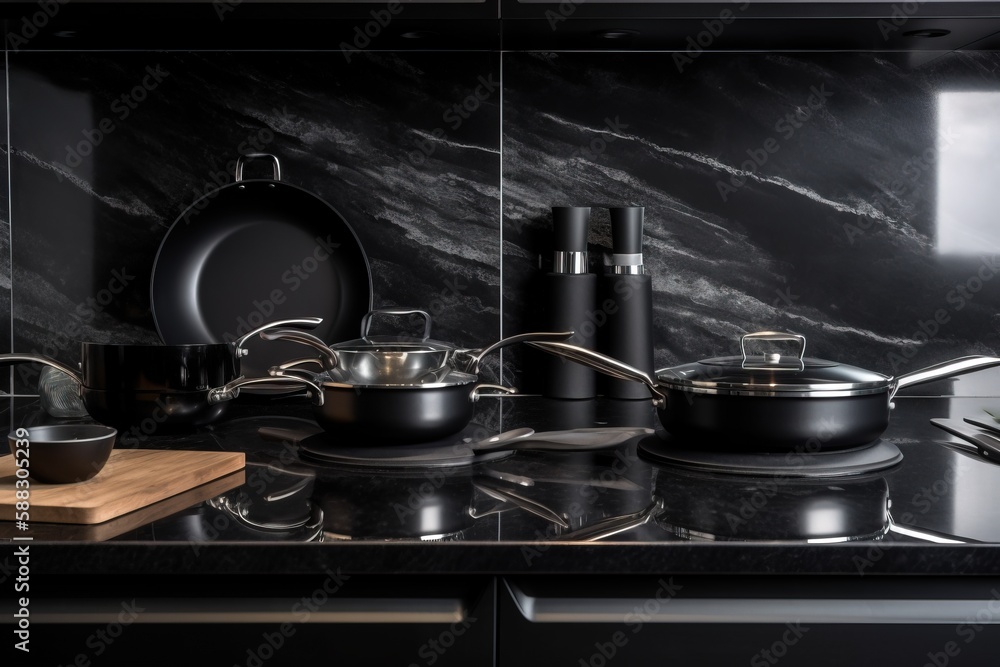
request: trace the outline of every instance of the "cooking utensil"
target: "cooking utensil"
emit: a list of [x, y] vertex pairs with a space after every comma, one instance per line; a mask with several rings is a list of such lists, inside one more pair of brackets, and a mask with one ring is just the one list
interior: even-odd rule
[[1000, 424], [995, 421], [989, 421], [968, 417], [964, 417], [963, 421], [986, 430], [992, 434], [1000, 434]]
[[[1000, 357], [967, 356], [894, 377], [831, 361], [804, 357], [805, 337], [781, 332], [758, 332], [741, 337], [742, 355], [709, 359], [657, 371], [655, 377], [613, 358], [587, 349], [559, 342], [530, 342], [526, 344], [591, 367], [614, 377], [642, 382], [650, 389], [661, 422], [668, 432], [705, 447], [760, 451], [818, 451], [854, 447], [872, 442], [887, 428], [893, 399], [898, 389], [1000, 365]], [[752, 340], [798, 342], [798, 355], [787, 356], [776, 353], [748, 355], [745, 344]]]
[[[352, 227], [337, 210], [316, 195], [282, 181], [278, 158], [262, 152], [239, 156], [234, 181], [196, 201], [179, 216], [162, 239], [151, 273], [151, 309], [157, 330], [165, 344], [216, 343], [229, 340], [269, 319], [285, 319], [304, 312], [321, 314], [324, 323], [316, 329], [317, 336], [330, 342], [350, 337], [357, 321], [371, 309], [372, 285], [368, 259]], [[291, 357], [293, 347], [284, 344], [268, 345], [254, 341], [247, 345], [252, 354], [243, 371], [250, 376], [263, 376], [267, 368]], [[271, 161], [274, 179], [243, 179], [245, 162], [258, 159]]]
[[85, 481], [91, 479], [103, 469], [115, 444], [117, 430], [106, 426], [86, 424], [48, 425], [16, 429], [9, 434], [8, 441], [11, 453], [18, 463], [24, 455], [29, 476], [39, 482], [51, 484], [65, 484]]
[[[227, 401], [237, 397], [241, 387], [266, 385], [297, 388], [309, 384], [308, 379], [297, 384], [270, 377], [246, 378], [241, 375], [242, 358], [248, 353], [243, 345], [248, 339], [269, 328], [293, 324], [308, 327], [321, 323], [321, 318], [299, 318], [268, 323], [232, 342], [194, 345], [140, 345], [81, 342], [81, 371], [76, 370], [52, 358], [31, 354], [0, 354], [0, 365], [19, 362], [41, 363], [63, 372], [76, 383], [79, 395], [92, 419], [124, 431], [138, 428], [148, 434], [153, 430], [197, 427], [217, 420], [225, 413]], [[311, 387], [314, 400], [323, 392], [315, 385]]]
[[[574, 332], [541, 332], [520, 334], [502, 339], [484, 348], [461, 348], [451, 343], [430, 339], [432, 320], [430, 314], [422, 310], [406, 308], [382, 308], [368, 312], [362, 320], [360, 338], [327, 346], [319, 337], [292, 330], [274, 330], [261, 333], [262, 338], [273, 341], [284, 340], [309, 346], [320, 353], [319, 360], [327, 371], [337, 371], [341, 382], [362, 385], [383, 385], [409, 383], [420, 380], [439, 371], [455, 370], [474, 375], [478, 373], [481, 360], [487, 355], [499, 349], [516, 343], [537, 340], [567, 340]], [[369, 335], [373, 317], [381, 315], [420, 315], [425, 322], [422, 337]]]
[[476, 384], [478, 376], [454, 371], [425, 384], [379, 384], [365, 385], [340, 382], [328, 373], [317, 374], [309, 371], [274, 367], [269, 372], [277, 378], [302, 381], [322, 388], [323, 403], [314, 403], [314, 417], [327, 432], [361, 443], [409, 443], [436, 440], [461, 431], [472, 419], [475, 404], [484, 392], [499, 394], [516, 393], [516, 389], [488, 383]]
[[980, 457], [1000, 464], [1000, 439], [989, 434], [969, 427], [962, 423], [955, 420], [931, 418], [931, 424], [937, 427], [963, 439], [972, 444]]

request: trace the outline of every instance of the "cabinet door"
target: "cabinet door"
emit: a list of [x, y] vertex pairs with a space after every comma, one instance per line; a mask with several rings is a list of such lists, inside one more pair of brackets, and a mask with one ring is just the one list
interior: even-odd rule
[[584, 578], [512, 579], [501, 586], [498, 608], [498, 666], [503, 667], [543, 665], [547, 667], [602, 667], [613, 663], [638, 667], [672, 664], [721, 665], [844, 666], [993, 664], [1000, 642], [1000, 580], [983, 578], [973, 582], [930, 577], [886, 580], [836, 577], [775, 577], [754, 579], [742, 577], [664, 577], [654, 578]]
[[[247, 579], [164, 577], [147, 585], [94, 579], [89, 586], [65, 581], [64, 595], [53, 589], [53, 578], [30, 599], [31, 630], [28, 660], [4, 647], [2, 655], [11, 655], [2, 665], [120, 665], [130, 667], [162, 665], [228, 667], [232, 665], [251, 667], [345, 665], [455, 666], [492, 664], [495, 596], [495, 581], [489, 577], [439, 579], [424, 577], [337, 578], [269, 577], [262, 575], [255, 582]], [[4, 609], [2, 628], [10, 638], [13, 610]]]

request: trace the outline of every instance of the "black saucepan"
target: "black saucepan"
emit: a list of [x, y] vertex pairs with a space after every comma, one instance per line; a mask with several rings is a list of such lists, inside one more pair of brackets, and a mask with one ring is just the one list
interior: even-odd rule
[[[661, 423], [669, 432], [700, 446], [749, 451], [820, 451], [855, 447], [875, 441], [888, 426], [892, 400], [898, 389], [1000, 365], [1000, 358], [984, 356], [964, 357], [894, 377], [831, 361], [804, 357], [805, 337], [779, 332], [759, 332], [744, 336], [741, 341], [742, 356], [714, 358], [657, 371], [655, 377], [613, 358], [584, 348], [560, 342], [532, 342], [527, 344], [577, 362], [614, 377], [641, 382], [650, 388]], [[791, 340], [801, 345], [797, 357], [778, 354], [747, 355], [745, 345], [748, 340]]]
[[[31, 354], [0, 354], [0, 365], [19, 362], [41, 363], [62, 371], [78, 382], [80, 395], [90, 417], [125, 432], [139, 430], [148, 434], [154, 430], [198, 427], [213, 422], [224, 414], [228, 401], [236, 397], [243, 386], [267, 384], [290, 387], [295, 385], [277, 378], [245, 378], [241, 376], [241, 359], [245, 353], [242, 342], [268, 328], [290, 325], [312, 327], [320, 322], [320, 318], [300, 318], [269, 323], [230, 343], [187, 345], [149, 345], [81, 343], [81, 371], [76, 370], [52, 358]], [[321, 393], [318, 386], [311, 386], [315, 396]]]
[[314, 413], [317, 421], [327, 432], [352, 440], [352, 444], [401, 444], [433, 441], [459, 432], [469, 424], [474, 412], [474, 405], [483, 392], [488, 391], [503, 394], [517, 393], [515, 389], [493, 384], [477, 384], [477, 375], [451, 371], [424, 377], [422, 382], [391, 384], [369, 384], [357, 383], [338, 375], [337, 370], [318, 373], [297, 369], [273, 367], [270, 372], [278, 379], [307, 381], [322, 388], [323, 400], [321, 404], [314, 403]]

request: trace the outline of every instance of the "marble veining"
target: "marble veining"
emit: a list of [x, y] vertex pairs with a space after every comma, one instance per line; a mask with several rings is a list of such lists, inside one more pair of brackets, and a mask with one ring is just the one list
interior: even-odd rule
[[[348, 64], [336, 54], [135, 53], [11, 54], [11, 122], [15, 299], [15, 350], [44, 352], [71, 364], [79, 361], [75, 341], [159, 343], [151, 313], [149, 283], [154, 256], [166, 231], [194, 201], [233, 180], [232, 166], [240, 153], [265, 152], [279, 156], [283, 180], [313, 193], [338, 210], [356, 231], [371, 264], [374, 305], [404, 305], [429, 309], [435, 320], [434, 337], [470, 346], [487, 345], [499, 336], [499, 94], [495, 91], [476, 99], [456, 125], [446, 114], [454, 105], [468, 102], [480, 80], [496, 79], [500, 58], [495, 54], [473, 54], [458, 60], [444, 54], [367, 53]], [[125, 290], [98, 308], [85, 305], [113, 278], [113, 270], [132, 276]], [[249, 164], [246, 178], [270, 177], [269, 166]], [[499, 359], [490, 359], [484, 374], [494, 380]]]
[[[941, 156], [955, 140], [961, 145], [963, 128], [939, 127], [939, 96], [946, 91], [1000, 91], [1000, 55], [989, 52], [956, 53], [910, 69], [870, 54], [708, 54], [681, 75], [671, 66], [669, 54], [506, 54], [504, 64], [504, 330], [518, 331], [539, 316], [535, 281], [551, 255], [551, 205], [593, 205], [591, 236], [592, 270], [599, 270], [603, 254], [611, 251], [607, 205], [633, 204], [646, 206], [645, 263], [654, 283], [654, 335], [657, 368], [738, 351], [738, 339], [743, 332], [772, 329], [805, 333], [810, 354], [896, 375], [953, 357], [1000, 351], [1000, 286], [989, 282], [997, 270], [990, 249], [1000, 230], [976, 254], [946, 254], [937, 246], [942, 221], [936, 214]], [[504, 358], [513, 375], [533, 387], [532, 356], [512, 349]], [[1000, 136], [996, 122], [965, 129]], [[993, 207], [985, 196], [972, 206]], [[979, 174], [985, 188], [991, 175]]]

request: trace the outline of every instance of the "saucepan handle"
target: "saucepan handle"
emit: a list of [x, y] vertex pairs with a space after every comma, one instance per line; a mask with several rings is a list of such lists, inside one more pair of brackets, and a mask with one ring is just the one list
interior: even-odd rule
[[791, 341], [799, 343], [799, 349], [798, 358], [801, 363], [804, 357], [804, 353], [806, 346], [806, 338], [802, 335], [783, 332], [769, 331], [762, 331], [745, 334], [741, 337], [740, 346], [744, 365], [747, 361], [746, 342], [750, 340], [783, 341]]
[[1000, 358], [995, 357], [974, 355], [943, 362], [908, 373], [896, 377], [891, 384], [889, 397], [890, 401], [901, 388], [957, 376], [979, 370], [1000, 365]]
[[539, 332], [519, 334], [502, 339], [485, 348], [456, 350], [454, 355], [456, 367], [461, 371], [472, 374], [479, 374], [479, 365], [485, 356], [499, 349], [516, 343], [532, 341], [564, 341], [570, 339], [574, 334], [573, 330], [568, 332]]
[[424, 328], [423, 335], [421, 340], [426, 340], [430, 338], [432, 326], [432, 319], [430, 314], [423, 310], [401, 307], [388, 307], [371, 310], [363, 317], [361, 325], [361, 339], [368, 339], [371, 323], [375, 315], [409, 315], [413, 314], [420, 315], [424, 320]]
[[665, 405], [666, 397], [655, 378], [647, 372], [596, 351], [563, 342], [527, 342], [526, 344], [552, 354], [581, 364], [615, 378], [643, 383], [649, 388], [652, 395], [654, 404], [659, 407]]
[[266, 340], [285, 340], [302, 344], [313, 348], [320, 353], [320, 361], [327, 370], [334, 370], [338, 365], [338, 358], [336, 354], [322, 339], [306, 332], [290, 329], [260, 331], [259, 336]]
[[26, 362], [33, 363], [38, 363], [52, 367], [70, 376], [76, 383], [82, 387], [82, 379], [79, 372], [64, 364], [51, 358], [42, 355], [10, 353], [8, 354], [0, 354], [0, 365], [8, 365], [12, 363]]
[[313, 382], [297, 376], [289, 377], [248, 378], [240, 377], [223, 386], [215, 388], [209, 390], [208, 397], [209, 404], [215, 404], [236, 398], [239, 394], [239, 389], [245, 386], [261, 384], [271, 384], [288, 386], [290, 384], [300, 384], [306, 386], [315, 405], [322, 406], [324, 402], [323, 390]]
[[273, 181], [281, 181], [280, 164], [278, 159], [275, 155], [263, 153], [250, 153], [238, 156], [235, 171], [235, 182], [243, 181], [243, 171], [246, 162], [255, 159], [266, 159], [272, 161], [273, 173]]
[[241, 357], [246, 356], [247, 352], [243, 347], [244, 343], [252, 337], [261, 333], [281, 326], [300, 326], [307, 329], [312, 329], [322, 323], [323, 318], [309, 317], [274, 321], [263, 325], [242, 336], [236, 341], [237, 355]]
[[[508, 387], [501, 385], [482, 383], [475, 386], [470, 392], [470, 400], [476, 403], [481, 396], [509, 395], [517, 393], [517, 389], [512, 387]], [[491, 393], [484, 393], [487, 389]]]

